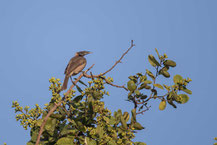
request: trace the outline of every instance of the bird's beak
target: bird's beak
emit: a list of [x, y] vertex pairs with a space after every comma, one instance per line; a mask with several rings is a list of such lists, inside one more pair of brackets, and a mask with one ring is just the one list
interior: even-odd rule
[[86, 54], [90, 54], [94, 52], [87, 51], [89, 52], [86, 52]]

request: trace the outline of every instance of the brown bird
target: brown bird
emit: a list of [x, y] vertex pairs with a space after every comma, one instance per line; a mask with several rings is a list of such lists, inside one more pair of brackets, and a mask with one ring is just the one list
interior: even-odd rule
[[93, 52], [85, 51], [79, 51], [81, 52], [77, 52], [73, 58], [71, 58], [66, 68], [64, 73], [65, 75], [65, 77], [63, 85], [61, 89], [62, 90], [60, 91], [65, 90], [67, 89], [67, 85], [68, 83], [69, 77], [76, 75], [82, 71], [85, 67], [87, 63], [86, 58], [85, 60], [84, 56]]

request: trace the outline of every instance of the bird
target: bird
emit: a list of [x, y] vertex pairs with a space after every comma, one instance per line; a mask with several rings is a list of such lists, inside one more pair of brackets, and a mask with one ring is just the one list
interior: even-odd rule
[[88, 51], [78, 51], [80, 52], [76, 52], [74, 57], [71, 58], [66, 68], [65, 69], [65, 73], [64, 71], [65, 77], [63, 84], [61, 88], [61, 91], [68, 89], [67, 88], [68, 81], [70, 77], [76, 75], [82, 71], [85, 67], [87, 63], [86, 58], [84, 56], [93, 52]]

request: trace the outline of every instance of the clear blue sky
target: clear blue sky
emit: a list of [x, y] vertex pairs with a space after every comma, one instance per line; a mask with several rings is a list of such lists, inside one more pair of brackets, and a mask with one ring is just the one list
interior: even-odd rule
[[[128, 76], [137, 72], [145, 72], [145, 69], [150, 67], [147, 60], [147, 54], [154, 53], [154, 48], [158, 48], [161, 53], [166, 53], [169, 57], [177, 62], [177, 67], [172, 71], [172, 75], [181, 73], [185, 77], [189, 77], [194, 81], [189, 85], [193, 92], [189, 102], [183, 105], [178, 105], [177, 110], [169, 106], [165, 111], [159, 111], [158, 106], [159, 102], [153, 101], [151, 110], [139, 118], [146, 129], [139, 132], [135, 140], [143, 141], [150, 145], [210, 145], [214, 143], [213, 138], [217, 136], [217, 113], [216, 77], [217, 71], [216, 67], [217, 39], [217, 0], [139, 0], [135, 1], [131, 0], [89, 1], [77, 1], [69, 0], [59, 1], [55, 0], [37, 1], [24, 0], [14, 1], [0, 0], [0, 98], [1, 96], [0, 107], [1, 112], [0, 119], [0, 144], [6, 142], [10, 145], [23, 145], [30, 139], [29, 135], [29, 131], [25, 131], [15, 120], [15, 115], [11, 105], [12, 101], [18, 100], [22, 106], [28, 105], [32, 106], [36, 103], [42, 105], [48, 102], [51, 96], [48, 90], [49, 84], [48, 79], [53, 76], [62, 79], [64, 78], [63, 72], [69, 60], [77, 50], [88, 50], [95, 52], [87, 57], [89, 66], [94, 63], [93, 73], [97, 73], [102, 72], [112, 65], [128, 47], [131, 39], [135, 40], [136, 47], [131, 50], [124, 59], [122, 64], [119, 64], [115, 70], [108, 74], [113, 77], [116, 82], [121, 85], [127, 82]], [[130, 111], [133, 106], [125, 101], [127, 93], [123, 90], [109, 87], [111, 96], [105, 98], [108, 107], [113, 111], [121, 108], [125, 111]]]

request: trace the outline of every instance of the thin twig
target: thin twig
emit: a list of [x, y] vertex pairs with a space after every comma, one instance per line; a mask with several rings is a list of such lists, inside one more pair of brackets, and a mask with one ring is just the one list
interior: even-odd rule
[[51, 114], [53, 114], [53, 113], [57, 108], [58, 107], [63, 103], [61, 102], [65, 100], [65, 96], [66, 96], [70, 93], [72, 89], [76, 84], [84, 75], [84, 73], [86, 73], [95, 65], [93, 64], [92, 66], [88, 68], [85, 72], [80, 74], [80, 75], [76, 80], [74, 83], [74, 84], [71, 85], [70, 89], [66, 92], [64, 97], [63, 97], [61, 101], [54, 105], [53, 109], [52, 107], [51, 109], [46, 116], [43, 121], [40, 127], [40, 130], [38, 134], [37, 140], [35, 145], [39, 145], [41, 135], [42, 135], [44, 127], [47, 121]]
[[104, 79], [106, 83], [110, 85], [118, 88], [122, 88], [126, 90], [127, 92], [128, 90], [124, 85], [120, 86], [114, 84], [108, 80], [106, 79]]
[[103, 76], [109, 72], [119, 63], [120, 63], [123, 58], [130, 50], [131, 49], [136, 45], [134, 43], [133, 45], [133, 40], [131, 40], [131, 46], [129, 47], [125, 53], [123, 53], [119, 60], [115, 62], [115, 64], [109, 69], [103, 73], [101, 73], [98, 75], [92, 75], [92, 76], [85, 73], [84, 72], [84, 76], [88, 78], [93, 78], [91, 77], [97, 78], [101, 76]]
[[[91, 71], [89, 76], [87, 73], [84, 73], [84, 76], [87, 78], [91, 78], [93, 81], [94, 78], [98, 78], [106, 74], [112, 70], [118, 63], [121, 63], [121, 61], [123, 58], [130, 50], [131, 49], [136, 45], [134, 43], [133, 45], [133, 40], [131, 40], [131, 45], [127, 50], [125, 53], [123, 53], [119, 60], [115, 62], [115, 64], [109, 69], [103, 73], [101, 73], [98, 75], [93, 75]], [[128, 90], [123, 84], [122, 86], [116, 85], [112, 83], [106, 79], [104, 79], [106, 82], [108, 84], [115, 87], [120, 88], [124, 88], [127, 92]]]
[[116, 61], [116, 63], [108, 70], [102, 74], [100, 75], [102, 76], [109, 72], [119, 63], [120, 63], [124, 56], [129, 52], [131, 48], [134, 48], [132, 47], [136, 45], [133, 44], [133, 40], [131, 40], [131, 45], [126, 52], [122, 55], [118, 61]]
[[142, 114], [150, 109], [151, 106], [143, 105], [147, 108], [145, 110], [135, 113], [137, 114]]
[[92, 72], [90, 72], [92, 81], [94, 81], [94, 78]]

